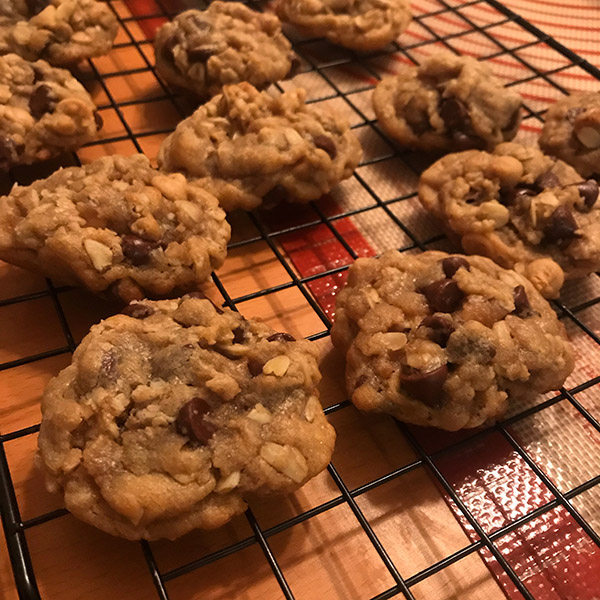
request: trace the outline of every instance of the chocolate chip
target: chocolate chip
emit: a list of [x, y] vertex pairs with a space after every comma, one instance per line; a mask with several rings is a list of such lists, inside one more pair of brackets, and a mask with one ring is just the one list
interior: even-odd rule
[[289, 196], [286, 188], [278, 184], [263, 196], [263, 204], [268, 206], [278, 204], [278, 203], [287, 201]]
[[442, 347], [445, 347], [451, 334], [455, 331], [455, 329], [451, 321], [439, 315], [432, 315], [424, 318], [420, 325], [432, 329], [428, 336], [430, 340]]
[[241, 327], [237, 327], [232, 330], [233, 336], [233, 343], [236, 344], [242, 344], [245, 339], [245, 330]]
[[197, 47], [199, 48], [190, 49], [188, 52], [188, 60], [192, 62], [196, 62], [205, 63], [213, 56], [217, 53], [216, 48], [212, 47]]
[[560, 183], [559, 178], [554, 174], [550, 170], [539, 175], [534, 182], [534, 186], [539, 187], [540, 191], [544, 189], [551, 188], [560, 187]]
[[535, 191], [529, 188], [521, 187], [514, 187], [516, 188], [502, 189], [500, 191], [500, 203], [506, 206], [513, 206], [527, 198], [537, 195]]
[[158, 247], [158, 243], [147, 241], [133, 235], [124, 235], [121, 242], [122, 250], [125, 257], [135, 266], [141, 266], [147, 264], [150, 259], [150, 254], [152, 250]]
[[154, 314], [155, 310], [151, 307], [147, 305], [139, 303], [132, 303], [125, 307], [120, 313], [138, 320], [142, 320]]
[[520, 285], [514, 288], [513, 293], [515, 307], [515, 311], [516, 315], [522, 318], [526, 318], [532, 316], [534, 313], [525, 290], [524, 286]]
[[506, 126], [501, 131], [509, 136], [513, 134], [517, 128], [519, 124], [521, 111], [521, 105], [520, 105], [511, 116]]
[[470, 125], [470, 119], [467, 107], [458, 99], [452, 97], [442, 99], [439, 110], [447, 129], [463, 131]]
[[50, 4], [50, 0], [26, 0], [26, 4], [29, 12], [29, 17], [32, 17], [38, 14], [43, 10]]
[[447, 278], [452, 278], [459, 268], [464, 268], [468, 271], [470, 271], [470, 264], [465, 258], [457, 256], [451, 256], [441, 261], [443, 271]]
[[544, 229], [544, 234], [547, 241], [552, 242], [556, 242], [569, 240], [576, 236], [577, 224], [570, 209], [566, 206], [562, 205], [556, 208], [550, 217]]
[[591, 209], [596, 202], [598, 198], [599, 192], [599, 187], [597, 182], [593, 179], [589, 179], [589, 180], [578, 183], [577, 186], [580, 197], [584, 199], [584, 203], [587, 209]]
[[323, 135], [319, 135], [314, 138], [314, 143], [316, 147], [325, 151], [329, 155], [332, 160], [337, 156], [337, 150], [334, 141], [329, 137]]
[[205, 446], [208, 443], [216, 429], [206, 418], [210, 411], [210, 407], [204, 399], [196, 397], [192, 399], [182, 406], [179, 412], [175, 423], [178, 433]]
[[255, 359], [249, 358], [248, 361], [248, 369], [250, 373], [254, 378], [262, 373], [263, 365], [263, 363]]
[[176, 35], [172, 35], [167, 39], [161, 49], [161, 55], [163, 59], [166, 62], [170, 63], [175, 66], [175, 59], [173, 49], [178, 44], [178, 40]]
[[578, 115], [586, 111], [586, 108], [582, 107], [574, 107], [567, 110], [566, 116], [567, 120], [571, 123], [573, 123]]
[[444, 279], [432, 283], [424, 287], [421, 291], [426, 297], [430, 308], [435, 312], [440, 312], [449, 313], [458, 309], [464, 297], [464, 295], [455, 281], [451, 279]]
[[279, 332], [281, 333], [277, 333], [273, 334], [267, 338], [267, 341], [272, 342], [287, 342], [296, 341], [295, 337], [288, 333], [284, 332]]
[[444, 365], [428, 372], [419, 372], [401, 375], [401, 387], [412, 397], [430, 406], [439, 405], [443, 391], [443, 387], [448, 375], [448, 367]]
[[102, 117], [98, 111], [94, 111], [93, 115], [97, 130], [101, 130], [104, 124], [103, 118]]
[[29, 108], [32, 115], [35, 119], [39, 119], [49, 112], [54, 108], [55, 103], [51, 88], [45, 84], [41, 84], [33, 92], [29, 100]]
[[112, 380], [116, 379], [117, 369], [117, 358], [115, 352], [111, 350], [103, 354], [99, 370], [99, 376], [105, 379]]

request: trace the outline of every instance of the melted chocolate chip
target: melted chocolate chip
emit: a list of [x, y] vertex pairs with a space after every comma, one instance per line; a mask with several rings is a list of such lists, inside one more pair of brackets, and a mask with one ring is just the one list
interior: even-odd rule
[[121, 243], [123, 254], [134, 266], [141, 266], [147, 264], [150, 259], [150, 252], [158, 247], [158, 243], [147, 241], [133, 235], [123, 235]]
[[207, 62], [210, 58], [216, 54], [216, 48], [212, 47], [197, 47], [199, 48], [190, 49], [188, 52], [188, 60], [192, 62], [198, 62], [203, 63]]
[[557, 242], [570, 240], [576, 236], [577, 224], [570, 209], [566, 206], [562, 205], [556, 208], [550, 217], [544, 229], [544, 235], [547, 241], [552, 242]]
[[206, 420], [206, 416], [210, 413], [210, 407], [204, 399], [196, 397], [189, 401], [181, 407], [175, 423], [178, 433], [192, 440], [204, 445], [208, 443], [216, 429], [211, 423]]
[[443, 387], [448, 375], [448, 369], [446, 364], [436, 369], [428, 372], [418, 372], [405, 375], [401, 375], [401, 387], [412, 397], [430, 406], [439, 405], [443, 391]]
[[132, 303], [125, 307], [120, 313], [136, 319], [142, 320], [154, 314], [155, 310], [150, 306], [144, 304], [138, 303]]
[[599, 187], [597, 182], [593, 179], [589, 179], [589, 180], [578, 183], [577, 186], [580, 197], [583, 198], [586, 208], [591, 209], [596, 202], [598, 198], [599, 192]]
[[540, 174], [535, 180], [534, 184], [540, 191], [544, 189], [551, 188], [560, 187], [560, 183], [559, 178], [555, 174], [550, 171]]
[[0, 134], [0, 164], [10, 165], [15, 158], [15, 156], [18, 152], [16, 143], [8, 137]]
[[232, 330], [233, 336], [233, 343], [236, 344], [242, 344], [245, 339], [245, 330], [241, 327], [237, 327]]
[[101, 130], [104, 124], [104, 121], [102, 117], [98, 111], [94, 111], [93, 115], [97, 130]]
[[526, 318], [532, 316], [534, 313], [525, 290], [524, 286], [520, 285], [514, 288], [513, 293], [515, 307], [515, 311], [516, 315], [522, 318]]
[[263, 365], [263, 363], [255, 359], [249, 358], [248, 361], [248, 369], [250, 373], [254, 378], [262, 373]]
[[224, 314], [224, 311], [201, 291], [194, 291], [196, 292], [191, 292], [186, 294], [187, 297], [198, 299], [205, 299], [209, 301], [213, 305], [215, 309], [218, 314]]
[[263, 204], [267, 206], [271, 206], [279, 203], [287, 201], [289, 196], [286, 188], [278, 184], [263, 196]]
[[43, 10], [50, 4], [50, 0], [26, 0], [26, 4], [29, 12], [29, 17], [32, 17], [38, 14]]
[[449, 337], [455, 330], [455, 329], [451, 321], [439, 315], [432, 315], [424, 318], [420, 325], [432, 329], [428, 336], [430, 340], [442, 347], [446, 347]]
[[173, 49], [177, 45], [178, 41], [176, 35], [172, 35], [167, 39], [161, 49], [161, 55], [164, 61], [169, 63], [175, 66], [175, 59]]
[[467, 107], [458, 99], [452, 97], [442, 99], [439, 109], [442, 118], [448, 130], [454, 130], [465, 131], [470, 125], [470, 119]]
[[456, 282], [451, 279], [444, 279], [432, 283], [424, 287], [421, 291], [426, 297], [429, 305], [432, 311], [448, 313], [453, 312], [458, 309], [464, 297], [463, 293], [460, 289]]
[[510, 137], [514, 132], [517, 128], [519, 124], [521, 111], [521, 106], [519, 106], [511, 116], [506, 126], [502, 129], [502, 133], [507, 134], [503, 137]]
[[323, 135], [319, 135], [314, 138], [314, 143], [316, 147], [325, 151], [329, 155], [332, 160], [337, 156], [337, 149], [333, 140], [329, 137]]
[[531, 197], [536, 195], [535, 191], [529, 188], [528, 188], [518, 186], [514, 188], [504, 189], [500, 189], [500, 196], [499, 200], [503, 205], [508, 206], [513, 206], [523, 200], [527, 197]]
[[288, 342], [295, 341], [296, 338], [290, 334], [285, 332], [280, 332], [271, 335], [267, 339], [267, 341], [272, 342]]
[[443, 271], [447, 278], [452, 278], [459, 268], [464, 268], [468, 271], [470, 271], [470, 265], [468, 261], [464, 258], [457, 256], [453, 256], [446, 258], [441, 261]]
[[41, 84], [33, 92], [29, 100], [29, 108], [32, 115], [35, 119], [39, 119], [49, 112], [54, 108], [55, 104], [51, 88], [45, 84]]

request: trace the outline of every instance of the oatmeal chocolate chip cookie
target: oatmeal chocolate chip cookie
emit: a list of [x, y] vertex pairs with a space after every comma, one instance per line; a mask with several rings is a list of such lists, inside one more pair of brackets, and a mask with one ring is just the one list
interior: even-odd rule
[[50, 488], [64, 491], [65, 505], [75, 516], [107, 532], [130, 539], [176, 538], [195, 528], [212, 529], [220, 526], [245, 509], [247, 496], [293, 492], [325, 468], [332, 453], [336, 433], [323, 415], [317, 387], [320, 377], [315, 346], [306, 340], [296, 341], [288, 333], [276, 333], [263, 323], [247, 319], [229, 310], [221, 310], [197, 293], [176, 300], [134, 302], [121, 313], [94, 326], [73, 355], [73, 363], [49, 383], [42, 402], [42, 421], [39, 439], [39, 454]]
[[600, 174], [600, 92], [590, 92], [586, 93], [577, 93], [560, 100], [550, 107], [545, 116], [545, 123], [539, 141], [539, 145], [545, 152], [561, 159], [573, 166], [583, 177], [591, 177], [598, 178]]
[[408, 27], [412, 17], [407, 0], [278, 0], [276, 10], [281, 19], [292, 24], [305, 34], [311, 36], [325, 37], [332, 42], [351, 49], [362, 51], [368, 51], [380, 49], [392, 42]]
[[600, 205], [597, 201], [599, 188], [594, 180], [583, 181], [575, 170], [564, 162], [545, 155], [537, 149], [510, 142], [499, 145], [492, 153], [474, 150], [445, 156], [422, 174], [419, 186], [419, 197], [424, 208], [440, 219], [451, 237], [457, 237], [467, 253], [487, 256], [503, 267], [512, 268], [528, 277], [543, 295], [550, 298], [558, 296], [565, 278], [578, 278], [600, 269]]
[[105, 54], [110, 50], [118, 28], [116, 17], [105, 3], [92, 0], [1, 0], [7, 3], [4, 9], [0, 9], [0, 54], [16, 53], [28, 60], [36, 60], [42, 58], [54, 65], [61, 66], [72, 65], [84, 59]]
[[0, 170], [6, 170], [17, 164], [29, 164], [56, 156], [66, 151], [75, 150], [95, 138], [102, 121], [90, 96], [80, 83], [66, 70], [52, 67], [42, 59], [33, 63], [25, 60], [15, 54], [0, 56]]
[[219, 93], [223, 85], [246, 81], [259, 88], [285, 78], [294, 64], [299, 64], [291, 50], [291, 45], [281, 31], [280, 23], [275, 15], [255, 12], [239, 2], [224, 2], [216, 0], [205, 11], [189, 10], [179, 15], [172, 21], [162, 26], [155, 36], [155, 51], [157, 71], [170, 83], [192, 91], [201, 97], [211, 96]]
[[342, 180], [350, 176], [362, 156], [361, 145], [345, 120], [319, 108], [305, 105], [305, 91], [301, 89], [289, 91], [275, 97], [266, 92], [260, 92], [248, 83], [224, 86], [223, 92], [196, 110], [193, 115], [181, 122], [173, 133], [163, 142], [158, 155], [159, 167], [169, 172], [180, 171], [190, 178], [199, 178], [217, 197], [225, 210], [250, 209], [262, 203], [272, 204], [279, 201], [306, 202], [320, 198]]
[[153, 169], [144, 155], [130, 157], [114, 156], [101, 158], [85, 166], [63, 169], [27, 187], [15, 186], [9, 195], [0, 198], [0, 259], [70, 284], [82, 286], [96, 293], [106, 292], [127, 301], [147, 296], [160, 297], [193, 289], [224, 261], [230, 228], [216, 199], [199, 185], [188, 181], [180, 174], [164, 174]]
[[332, 331], [333, 344], [346, 355], [346, 386], [352, 401], [360, 410], [389, 413], [401, 421], [449, 430], [475, 427], [500, 418], [505, 411], [509, 399], [518, 399], [559, 388], [574, 367], [573, 353], [562, 325], [549, 305], [526, 278], [511, 270], [505, 270], [485, 257], [452, 255], [434, 251], [409, 255], [390, 250], [380, 258], [359, 258], [349, 271], [348, 283], [338, 296], [335, 322]]
[[472, 148], [491, 149], [497, 144], [511, 139], [516, 135], [521, 119], [521, 98], [519, 94], [503, 86], [486, 65], [470, 57], [461, 57], [446, 53], [439, 53], [425, 59], [419, 67], [403, 66], [397, 75], [383, 79], [376, 87], [373, 94], [373, 106], [381, 127], [386, 133], [406, 147], [430, 151], [453, 151]]

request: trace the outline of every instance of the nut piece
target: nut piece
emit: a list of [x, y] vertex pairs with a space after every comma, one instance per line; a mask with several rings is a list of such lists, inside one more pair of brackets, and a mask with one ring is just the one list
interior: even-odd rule
[[240, 481], [241, 474], [239, 471], [235, 471], [218, 481], [215, 487], [215, 492], [220, 493], [226, 493], [232, 490], [237, 487]]
[[260, 403], [257, 403], [254, 407], [248, 414], [248, 418], [253, 420], [259, 423], [264, 424], [271, 422], [272, 418], [271, 412]]
[[102, 272], [113, 264], [113, 254], [111, 249], [102, 243], [92, 239], [86, 239], [83, 243], [85, 250], [89, 257], [94, 267], [97, 271]]
[[381, 334], [380, 338], [387, 349], [391, 351], [396, 351], [402, 349], [407, 343], [408, 339], [405, 333], [399, 332], [385, 332]]
[[312, 423], [318, 414], [322, 411], [322, 407], [319, 400], [316, 396], [311, 396], [307, 401], [304, 412], [305, 417], [308, 422]]
[[284, 376], [288, 369], [290, 364], [290, 360], [288, 356], [284, 355], [280, 355], [275, 357], [271, 359], [264, 365], [262, 370], [263, 374], [268, 375], [274, 375], [278, 377]]
[[298, 449], [289, 445], [284, 446], [271, 442], [267, 442], [261, 447], [260, 456], [275, 469], [288, 477], [297, 483], [302, 482], [306, 477], [308, 473], [308, 468], [305, 459]]
[[594, 128], [587, 126], [589, 127], [583, 127], [578, 131], [576, 132], [576, 136], [583, 145], [590, 149], [595, 149], [600, 147], [600, 132]]

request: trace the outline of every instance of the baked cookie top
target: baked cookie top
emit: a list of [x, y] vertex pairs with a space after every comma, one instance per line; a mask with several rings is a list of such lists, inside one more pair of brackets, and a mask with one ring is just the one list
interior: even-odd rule
[[167, 172], [180, 171], [190, 178], [199, 178], [217, 197], [225, 210], [250, 209], [264, 202], [271, 204], [279, 201], [306, 202], [320, 198], [342, 180], [350, 176], [363, 155], [360, 143], [344, 119], [317, 107], [305, 104], [305, 90], [297, 89], [275, 96], [259, 91], [247, 82], [223, 87], [222, 93], [197, 109], [191, 116], [180, 123], [175, 130], [162, 144], [158, 156], [158, 165]]
[[276, 9], [281, 19], [294, 25], [307, 35], [314, 36], [324, 36], [332, 42], [351, 49], [366, 51], [381, 49], [396, 39], [408, 26], [412, 18], [408, 2], [404, 0], [277, 0]]
[[540, 147], [546, 152], [563, 160], [571, 165], [584, 177], [600, 177], [600, 92], [574, 93], [558, 101], [549, 108], [545, 116], [545, 123], [539, 139]]
[[73, 355], [73, 363], [49, 383], [42, 402], [43, 417], [39, 437], [39, 455], [50, 489], [63, 489], [66, 507], [77, 517], [109, 533], [131, 539], [175, 538], [195, 528], [214, 529], [244, 510], [247, 494], [291, 493], [326, 467], [332, 453], [335, 433], [323, 414], [316, 386], [320, 379], [316, 349], [309, 341], [296, 341], [287, 333], [276, 333], [264, 324], [214, 306], [209, 300], [191, 296], [174, 300], [132, 303], [123, 312], [94, 326]]
[[491, 149], [497, 144], [511, 139], [516, 135], [521, 119], [521, 98], [519, 94], [504, 86], [485, 64], [470, 57], [460, 56], [442, 52], [428, 57], [418, 66], [403, 66], [396, 75], [382, 79], [373, 92], [373, 106], [381, 128], [389, 135], [405, 146], [417, 149], [436, 151], [465, 150], [470, 148]]
[[61, 169], [45, 179], [24, 188], [16, 184], [8, 196], [0, 198], [0, 259], [71, 284], [82, 286], [95, 293], [106, 292], [128, 301], [146, 296], [163, 296], [192, 290], [224, 261], [230, 228], [216, 199], [199, 185], [188, 181], [181, 175], [158, 173], [143, 155], [125, 157], [116, 155], [102, 158], [84, 166]]
[[389, 413], [401, 421], [450, 430], [475, 427], [497, 419], [505, 412], [508, 398], [517, 399], [559, 388], [573, 369], [573, 353], [562, 325], [549, 305], [526, 278], [511, 270], [505, 270], [485, 257], [450, 255], [435, 250], [413, 255], [390, 251], [379, 258], [360, 258], [350, 267], [347, 286], [338, 294], [335, 322], [332, 331], [333, 344], [346, 356], [346, 386], [352, 401], [361, 410]]
[[72, 65], [84, 59], [105, 54], [110, 50], [118, 28], [117, 19], [106, 3], [93, 0], [3, 0], [4, 7], [0, 11], [0, 54], [15, 52], [27, 60], [44, 59], [56, 66]]
[[573, 278], [583, 276], [600, 269], [600, 204], [598, 200], [598, 184], [593, 180], [585, 181], [567, 164], [536, 149], [510, 142], [499, 145], [493, 152], [471, 151], [446, 155], [422, 174], [419, 185], [419, 198], [426, 209], [441, 220], [451, 236], [457, 235], [466, 253], [486, 255], [502, 266], [514, 268], [527, 276], [545, 297], [557, 297], [565, 276]]
[[205, 11], [188, 10], [175, 17], [173, 21], [164, 24], [157, 32], [154, 43], [157, 69], [163, 78], [170, 83], [192, 91], [201, 97], [211, 96], [218, 93], [223, 85], [246, 81], [259, 88], [285, 78], [289, 73], [295, 58], [290, 44], [281, 31], [279, 20], [274, 14], [259, 13], [238, 2], [226, 2], [215, 0]]
[[15, 54], [0, 56], [0, 170], [6, 170], [17, 164], [28, 164], [49, 158], [70, 150], [74, 150], [95, 138], [102, 121], [90, 96], [80, 83], [66, 70], [52, 67], [44, 61], [29, 62]]

